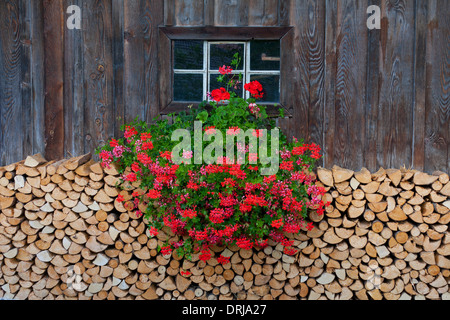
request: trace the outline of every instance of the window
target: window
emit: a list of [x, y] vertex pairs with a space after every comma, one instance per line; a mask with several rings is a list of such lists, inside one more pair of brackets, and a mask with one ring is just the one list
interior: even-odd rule
[[[258, 102], [266, 104], [268, 115], [278, 116], [281, 107], [287, 117], [292, 115], [293, 107], [291, 102], [293, 93], [286, 85], [295, 74], [292, 68], [293, 53], [292, 46], [294, 39], [293, 29], [289, 26], [269, 27], [258, 27], [198, 26], [192, 27], [160, 26], [158, 42], [159, 48], [158, 54], [159, 58], [158, 68], [159, 78], [159, 113], [164, 115], [187, 110], [188, 106], [197, 104], [206, 99], [208, 91], [213, 90], [218, 84], [214, 82], [218, 73], [218, 67], [227, 64], [227, 60], [238, 50], [242, 53], [242, 65], [240, 70], [244, 77], [244, 81], [258, 80], [266, 89], [264, 100]], [[242, 95], [246, 94], [242, 88]]]
[[[230, 64], [234, 54], [238, 53], [241, 58], [241, 62], [238, 69], [232, 73], [242, 73], [244, 83], [256, 80], [260, 82], [265, 90], [264, 95], [260, 102], [265, 103], [280, 103], [280, 40], [228, 41], [177, 40], [171, 43], [173, 47], [173, 102], [199, 102], [207, 99], [207, 93], [224, 85], [216, 80], [219, 73], [219, 67]], [[249, 93], [245, 91], [242, 85], [235, 89], [231, 89], [239, 96], [249, 99]]]

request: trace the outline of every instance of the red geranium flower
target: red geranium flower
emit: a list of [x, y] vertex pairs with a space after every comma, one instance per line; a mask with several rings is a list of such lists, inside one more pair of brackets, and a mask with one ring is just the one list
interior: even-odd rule
[[228, 264], [230, 261], [230, 257], [225, 257], [221, 255], [217, 258], [217, 260], [218, 262], [223, 265]]
[[220, 67], [219, 68], [219, 73], [223, 75], [229, 74], [234, 70], [229, 66], [222, 65], [224, 66]]
[[111, 139], [110, 143], [109, 143], [111, 147], [116, 147], [118, 145], [118, 141], [115, 139]]
[[263, 88], [261, 84], [258, 81], [254, 80], [256, 81], [251, 81], [251, 82], [244, 85], [244, 89], [248, 91], [254, 98], [258, 99], [263, 97]]
[[214, 89], [210, 94], [211, 97], [214, 101], [219, 102], [224, 100], [228, 100], [230, 97], [230, 93], [223, 87], [219, 89]]

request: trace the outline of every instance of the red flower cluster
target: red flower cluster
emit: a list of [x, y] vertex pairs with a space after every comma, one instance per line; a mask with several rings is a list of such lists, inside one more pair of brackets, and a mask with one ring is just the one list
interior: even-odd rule
[[[157, 135], [148, 133], [141, 133], [133, 126], [126, 126], [125, 139], [111, 140], [100, 154], [102, 165], [107, 166], [113, 161], [125, 168], [121, 172], [122, 179], [128, 185], [137, 181], [145, 181], [144, 185], [132, 192], [127, 191], [117, 195], [116, 202], [124, 202], [125, 207], [140, 216], [146, 207], [145, 215], [150, 224], [149, 229], [150, 236], [156, 236], [164, 227], [183, 240], [162, 246], [161, 253], [166, 256], [179, 247], [188, 250], [200, 251], [199, 259], [206, 261], [212, 257], [211, 246], [218, 245], [234, 244], [243, 249], [249, 250], [255, 247], [266, 247], [269, 238], [283, 245], [285, 254], [296, 254], [291, 238], [287, 234], [295, 234], [303, 230], [311, 230], [314, 224], [305, 222], [309, 210], [316, 210], [318, 214], [323, 214], [326, 205], [321, 199], [326, 189], [315, 185], [315, 176], [309, 172], [314, 160], [320, 157], [320, 145], [294, 143], [280, 149], [280, 170], [275, 174], [268, 176], [261, 176], [258, 170], [264, 166], [258, 153], [250, 152], [247, 148], [237, 145], [238, 150], [245, 151], [244, 164], [234, 163], [235, 159], [222, 158], [222, 163], [194, 165], [176, 164], [172, 161], [171, 152], [162, 150]], [[212, 133], [220, 130], [232, 135], [242, 130], [230, 123], [223, 127], [207, 126], [205, 132]], [[259, 92], [259, 86], [254, 83], [246, 88], [253, 94]], [[225, 264], [229, 262], [229, 258], [221, 256], [217, 258], [218, 263]], [[255, 130], [257, 136], [263, 131]], [[185, 244], [186, 235], [190, 237]]]
[[207, 261], [211, 259], [211, 253], [209, 249], [204, 248], [204, 249], [201, 250], [201, 254], [199, 255], [199, 259], [203, 261]]
[[229, 74], [234, 70], [229, 66], [222, 65], [224, 66], [220, 67], [219, 68], [219, 73], [223, 75]]
[[212, 90], [210, 94], [211, 98], [212, 99], [217, 102], [224, 101], [230, 99], [230, 94], [225, 88], [221, 87], [220, 89], [216, 89]]
[[261, 84], [258, 81], [254, 80], [256, 81], [252, 81], [244, 85], [244, 89], [250, 93], [255, 99], [259, 99], [263, 97], [263, 88]]
[[127, 138], [127, 139], [132, 137], [138, 134], [138, 133], [135, 127], [127, 126], [125, 131], [124, 133], [124, 137]]
[[221, 255], [217, 258], [218, 263], [222, 264], [223, 265], [228, 264], [230, 261], [230, 257], [225, 257]]

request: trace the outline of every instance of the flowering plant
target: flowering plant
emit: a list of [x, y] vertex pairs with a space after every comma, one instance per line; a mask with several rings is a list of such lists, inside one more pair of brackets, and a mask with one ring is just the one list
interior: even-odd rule
[[[305, 221], [309, 210], [315, 210], [322, 215], [325, 205], [320, 198], [326, 190], [314, 184], [315, 176], [311, 174], [315, 163], [320, 157], [320, 146], [313, 144], [305, 144], [295, 139], [290, 143], [281, 132], [280, 146], [256, 150], [250, 136], [233, 145], [233, 150], [239, 152], [236, 157], [224, 157], [219, 147], [214, 149], [213, 156], [215, 163], [193, 162], [197, 157], [190, 147], [177, 149], [177, 141], [172, 140], [173, 133], [180, 129], [187, 130], [203, 150], [208, 149], [208, 142], [213, 137], [217, 140], [220, 136], [235, 137], [250, 129], [253, 137], [263, 137], [269, 142], [273, 142], [275, 138], [273, 129], [268, 135], [267, 130], [275, 128], [273, 120], [268, 117], [264, 105], [259, 105], [255, 102], [265, 94], [258, 80], [245, 84], [244, 89], [250, 92], [251, 97], [247, 99], [238, 96], [229, 88], [238, 88], [242, 82], [242, 76], [233, 72], [233, 66], [239, 65], [239, 57], [235, 55], [231, 66], [221, 66], [218, 80], [225, 85], [209, 93], [210, 103], [204, 102], [188, 111], [173, 115], [175, 121], [159, 120], [150, 125], [137, 121], [123, 127], [124, 138], [110, 140], [104, 147], [97, 149], [104, 167], [116, 162], [121, 176], [121, 185], [134, 184], [139, 187], [128, 202], [137, 215], [145, 215], [151, 236], [155, 236], [164, 228], [168, 228], [176, 237], [161, 247], [162, 254], [169, 254], [174, 249], [188, 257], [193, 252], [200, 252], [199, 258], [206, 261], [211, 257], [210, 246], [234, 244], [243, 249], [267, 246], [269, 238], [284, 245], [286, 254], [296, 254], [292, 241], [288, 235], [312, 228], [312, 224]], [[279, 169], [264, 176], [260, 171], [269, 166], [260, 151], [270, 152], [279, 165]], [[195, 132], [196, 121], [201, 121], [203, 130], [200, 140]], [[228, 258], [220, 256], [217, 262], [228, 263]], [[125, 201], [121, 193], [116, 201]], [[176, 163], [174, 153], [182, 160]]]

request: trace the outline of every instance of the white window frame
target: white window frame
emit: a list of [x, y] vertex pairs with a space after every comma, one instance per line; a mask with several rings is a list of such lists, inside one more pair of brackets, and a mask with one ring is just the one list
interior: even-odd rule
[[[210, 75], [219, 74], [219, 70], [214, 70], [210, 69], [210, 46], [216, 44], [244, 44], [244, 56], [242, 57], [244, 70], [233, 71], [232, 73], [237, 74], [242, 73], [244, 83], [249, 83], [252, 75], [274, 75], [280, 78], [278, 91], [280, 92], [281, 75], [279, 70], [251, 70], [250, 59], [250, 41], [209, 41], [203, 40], [203, 69], [194, 70], [184, 69], [173, 69], [174, 74], [203, 74], [203, 100], [209, 101], [207, 93], [210, 92], [210, 83], [209, 79]], [[250, 98], [250, 93], [241, 88], [244, 92], [244, 98], [246, 99]], [[278, 103], [280, 102], [265, 102], [269, 104]]]

